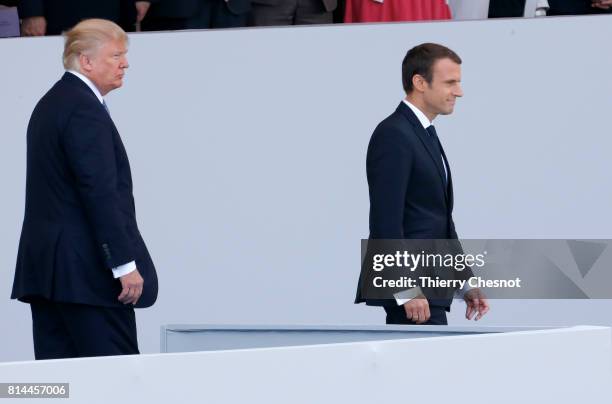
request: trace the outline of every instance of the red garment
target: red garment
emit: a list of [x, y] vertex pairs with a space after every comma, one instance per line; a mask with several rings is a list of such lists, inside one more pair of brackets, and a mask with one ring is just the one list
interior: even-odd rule
[[450, 8], [445, 0], [385, 0], [382, 4], [373, 0], [346, 0], [345, 23], [358, 22], [376, 22], [399, 21], [434, 20], [450, 19], [451, 15]]

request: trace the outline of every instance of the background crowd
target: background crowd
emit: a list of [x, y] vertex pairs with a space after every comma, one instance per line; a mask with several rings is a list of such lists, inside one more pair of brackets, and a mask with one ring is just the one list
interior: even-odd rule
[[272, 26], [314, 24], [463, 19], [548, 16], [612, 13], [612, 0], [150, 0], [144, 1], [120, 0], [0, 0], [0, 19], [0, 29], [12, 17], [16, 29], [3, 36], [28, 36], [57, 35], [73, 26], [84, 18], [102, 18], [114, 21], [128, 31], [152, 31], [194, 29], [227, 28], [251, 26]]

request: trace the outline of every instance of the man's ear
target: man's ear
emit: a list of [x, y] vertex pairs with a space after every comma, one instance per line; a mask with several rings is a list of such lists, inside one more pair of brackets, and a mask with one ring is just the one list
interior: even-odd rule
[[81, 69], [82, 72], [90, 72], [92, 69], [91, 60], [89, 56], [83, 53], [79, 54], [79, 62]]
[[424, 77], [418, 74], [414, 74], [416, 75], [413, 75], [412, 80], [413, 87], [416, 91], [420, 92], [424, 92], [427, 85], [427, 82]]

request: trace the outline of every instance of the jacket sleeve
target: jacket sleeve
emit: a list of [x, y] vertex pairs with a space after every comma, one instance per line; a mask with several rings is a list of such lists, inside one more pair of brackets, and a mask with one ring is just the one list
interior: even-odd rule
[[134, 260], [135, 256], [132, 243], [127, 235], [126, 228], [127, 224], [119, 205], [117, 166], [112, 127], [111, 129], [102, 107], [90, 106], [81, 106], [72, 113], [63, 135], [63, 146], [69, 166], [72, 171], [78, 191], [96, 240], [108, 268], [114, 268]]
[[44, 0], [20, 0], [18, 3], [18, 13], [20, 18], [23, 19], [31, 17], [44, 16]]
[[378, 273], [372, 270], [373, 255], [379, 254], [394, 253], [387, 249], [393, 247], [384, 243], [380, 244], [377, 240], [404, 239], [403, 225], [406, 195], [412, 164], [412, 151], [403, 133], [395, 127], [379, 125], [373, 133], [368, 149], [366, 160], [366, 165], [370, 204], [370, 239], [362, 264], [358, 287], [359, 288], [356, 303], [364, 301], [369, 305], [382, 306], [394, 306], [398, 304], [393, 295], [405, 288], [386, 288], [378, 289], [372, 287], [374, 278], [379, 277], [386, 278], [387, 274], [392, 275], [386, 271]]
[[378, 127], [373, 134], [368, 150], [366, 163], [370, 202], [370, 237], [376, 239], [404, 239], [403, 227], [406, 193], [409, 181], [412, 163], [412, 151], [403, 133], [394, 128], [384, 128]]

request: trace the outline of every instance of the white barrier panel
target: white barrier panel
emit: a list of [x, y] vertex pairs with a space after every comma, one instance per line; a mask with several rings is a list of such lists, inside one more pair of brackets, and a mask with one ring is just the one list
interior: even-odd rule
[[374, 326], [354, 325], [273, 325], [268, 326], [256, 325], [224, 325], [192, 324], [190, 325], [166, 325], [161, 327], [160, 344], [160, 352], [165, 353], [226, 350], [261, 348], [324, 344], [389, 340], [456, 336], [461, 335], [471, 335], [552, 329], [553, 327], [459, 327], [420, 325], [411, 326], [395, 325]]
[[0, 364], [0, 380], [7, 382], [70, 382], [70, 403], [194, 403], [342, 403], [361, 404], [427, 401], [432, 402], [486, 402], [490, 403], [545, 402], [556, 403], [607, 402], [605, 393], [611, 377], [611, 335], [609, 327], [575, 327], [564, 329], [384, 341], [275, 348], [186, 353], [141, 355], [137, 356], [7, 363]]

